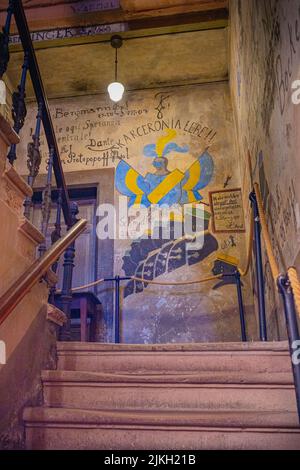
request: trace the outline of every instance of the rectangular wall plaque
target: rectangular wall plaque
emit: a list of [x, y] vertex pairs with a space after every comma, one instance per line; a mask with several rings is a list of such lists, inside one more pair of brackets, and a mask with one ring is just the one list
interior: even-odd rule
[[242, 198], [242, 193], [240, 188], [236, 189], [232, 189], [209, 192], [212, 215], [213, 232], [218, 233], [245, 232], [245, 225]]

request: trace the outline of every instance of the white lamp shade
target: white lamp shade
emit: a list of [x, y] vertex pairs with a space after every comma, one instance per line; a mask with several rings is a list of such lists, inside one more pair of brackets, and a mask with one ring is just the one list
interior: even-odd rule
[[121, 100], [123, 96], [124, 90], [125, 90], [123, 85], [121, 83], [117, 82], [114, 82], [110, 84], [107, 89], [111, 100], [115, 102], [117, 102]]

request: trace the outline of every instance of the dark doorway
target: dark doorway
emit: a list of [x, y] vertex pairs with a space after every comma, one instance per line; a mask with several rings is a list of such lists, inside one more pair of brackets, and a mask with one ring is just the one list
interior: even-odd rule
[[[88, 222], [86, 230], [80, 236], [76, 241], [76, 246], [75, 265], [73, 273], [73, 287], [89, 284], [95, 280], [97, 275], [97, 249], [96, 226], [96, 215], [97, 193], [97, 188], [91, 187], [89, 188], [72, 188], [68, 190], [70, 199], [78, 204], [80, 218], [85, 218]], [[37, 228], [41, 227], [42, 214], [41, 210], [42, 196], [42, 191], [35, 191], [33, 200], [34, 204], [32, 214], [32, 222]], [[57, 210], [56, 208], [57, 190], [52, 191], [52, 206], [46, 239], [47, 247], [51, 246], [51, 233], [53, 233]], [[62, 286], [63, 255], [60, 259], [57, 272], [59, 279], [58, 288], [59, 290]], [[62, 216], [62, 234], [66, 233], [66, 227]], [[95, 288], [91, 287], [85, 290], [95, 293]]]
[[[69, 194], [71, 200], [76, 201], [79, 205], [79, 217], [86, 217], [88, 221], [87, 231], [80, 236], [80, 241], [76, 242], [75, 267], [73, 287], [92, 282], [98, 279], [114, 277], [114, 240], [110, 239], [101, 240], [96, 237], [96, 226], [97, 222], [96, 209], [100, 204], [114, 204], [114, 168], [104, 168], [106, 169], [72, 172], [66, 173], [65, 176]], [[114, 299], [114, 283], [106, 282], [90, 288], [89, 292], [94, 293], [102, 304], [103, 312], [102, 333], [101, 342], [112, 342], [114, 337], [113, 321]], [[34, 195], [34, 208], [32, 216], [37, 227], [41, 228], [41, 212], [42, 190], [45, 186], [45, 175], [38, 175], [35, 182]], [[54, 227], [56, 209], [57, 191], [53, 188], [52, 195], [53, 207], [47, 237], [48, 246], [50, 246], [50, 234]], [[60, 279], [62, 279], [61, 271], [62, 267], [62, 259], [60, 265]], [[86, 267], [86, 263], [91, 266]]]

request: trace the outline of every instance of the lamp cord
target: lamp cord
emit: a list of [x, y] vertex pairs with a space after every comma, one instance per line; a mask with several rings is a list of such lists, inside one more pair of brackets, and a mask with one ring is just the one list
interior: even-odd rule
[[117, 50], [118, 51], [116, 47], [115, 52], [115, 82], [117, 82], [117, 74], [118, 58], [118, 54]]

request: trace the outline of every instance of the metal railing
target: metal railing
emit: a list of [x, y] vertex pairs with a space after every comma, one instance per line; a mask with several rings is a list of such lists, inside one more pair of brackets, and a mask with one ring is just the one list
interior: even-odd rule
[[[32, 42], [22, 2], [21, 0], [10, 0], [9, 3], [7, 24], [2, 33], [5, 38], [0, 43], [0, 51], [1, 57], [5, 56], [5, 47], [1, 48], [1, 44], [8, 44], [9, 30], [11, 16], [13, 13], [24, 52], [24, 59], [23, 70], [18, 91], [15, 92], [14, 109], [15, 130], [18, 134], [22, 127], [20, 119], [24, 125], [26, 114], [26, 107], [24, 102], [25, 94], [26, 72], [29, 71], [37, 103], [41, 110], [41, 119], [43, 126], [49, 150], [53, 149], [53, 168], [57, 186], [62, 190], [62, 208], [65, 220], [67, 226], [71, 226], [71, 214], [67, 189], [58, 148], [51, 117], [48, 102], [44, 88], [38, 64]], [[2, 76], [8, 65], [8, 60], [6, 66], [2, 68]], [[14, 154], [13, 160], [17, 157]]]
[[[151, 281], [151, 280], [135, 278], [136, 277], [121, 276], [117, 275], [117, 276], [110, 278], [105, 278], [100, 281], [105, 282], [111, 282], [115, 283], [114, 293], [115, 293], [113, 317], [114, 331], [114, 341], [116, 344], [120, 343], [121, 334], [120, 329], [121, 320], [120, 322], [121, 311], [120, 296], [121, 282], [127, 281], [136, 280], [143, 283], [145, 288]], [[227, 277], [234, 278], [236, 286], [237, 292], [237, 297], [239, 309], [240, 324], [241, 332], [241, 342], [247, 342], [246, 324], [244, 307], [243, 300], [241, 278], [240, 272], [238, 270], [231, 274], [221, 274], [210, 279], [223, 279]], [[77, 288], [76, 291], [81, 290]]]
[[237, 299], [239, 308], [239, 312], [241, 333], [241, 342], [247, 342], [245, 314], [242, 291], [241, 274], [238, 269], [231, 273], [223, 273], [213, 276], [207, 277], [197, 280], [182, 282], [163, 282], [149, 278], [141, 278], [133, 276], [118, 276], [107, 278], [102, 278], [85, 285], [74, 287], [72, 287], [72, 293], [85, 290], [105, 282], [111, 282], [115, 283], [114, 291], [115, 292], [113, 316], [114, 332], [114, 343], [120, 343], [120, 316], [121, 312], [120, 301], [120, 297], [121, 281], [134, 281], [138, 283], [142, 283], [144, 288], [149, 284], [164, 286], [192, 285], [229, 278], [235, 282], [237, 293]]
[[85, 229], [87, 222], [85, 219], [81, 219], [61, 238], [47, 251], [27, 268], [21, 276], [19, 276], [6, 292], [0, 297], [0, 326], [9, 315], [31, 289], [34, 285], [38, 283], [51, 267], [55, 261], [66, 249]]
[[[9, 37], [12, 18], [14, 17], [24, 53], [24, 58], [19, 85], [12, 96], [12, 109], [13, 127], [18, 135], [24, 124], [27, 112], [26, 105], [26, 79], [29, 71], [37, 104], [37, 112], [35, 130], [27, 149], [28, 184], [33, 187], [37, 176], [39, 172], [42, 159], [40, 148], [40, 142], [41, 126], [43, 126], [49, 152], [48, 169], [43, 195], [41, 232], [46, 236], [50, 217], [51, 203], [52, 170], [55, 177], [58, 195], [55, 228], [51, 235], [52, 244], [56, 245], [61, 236], [61, 211], [63, 214], [67, 229], [72, 234], [72, 228], [77, 222], [78, 206], [74, 203], [70, 203], [63, 170], [46, 95], [43, 84], [35, 52], [33, 46], [23, 5], [21, 0], [9, 0], [6, 22], [0, 34], [0, 79], [4, 75], [9, 65]], [[71, 290], [75, 251], [75, 238], [70, 245], [65, 247], [63, 281], [62, 304], [67, 317], [68, 321], [62, 332], [62, 338], [69, 339], [70, 304], [72, 297]], [[17, 158], [17, 144], [11, 144], [7, 157], [12, 166]], [[28, 195], [24, 204], [24, 216], [29, 219], [31, 214], [32, 200]], [[46, 246], [43, 242], [39, 248], [40, 259], [43, 260], [49, 253]], [[55, 273], [57, 267], [57, 260], [53, 259], [52, 269]], [[51, 288], [50, 298], [54, 295], [55, 287]]]
[[263, 239], [265, 248], [270, 266], [275, 287], [281, 296], [283, 304], [291, 359], [291, 364], [293, 373], [299, 422], [300, 424], [300, 361], [295, 356], [300, 347], [300, 340], [296, 309], [296, 304], [298, 307], [298, 315], [300, 315], [300, 284], [296, 270], [292, 267], [288, 269], [286, 273], [280, 273], [273, 250], [259, 186], [256, 182], [253, 191], [250, 195], [250, 199], [252, 204], [253, 218], [255, 225], [255, 239], [256, 276], [258, 297], [259, 321], [260, 337], [262, 341], [267, 341], [267, 327], [265, 305], [265, 294], [263, 273], [261, 233]]

